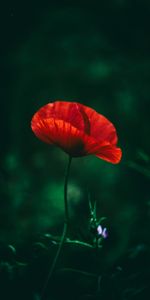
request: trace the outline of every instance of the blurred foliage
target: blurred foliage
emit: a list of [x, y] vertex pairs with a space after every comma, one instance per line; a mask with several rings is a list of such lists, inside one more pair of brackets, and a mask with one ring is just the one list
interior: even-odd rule
[[69, 208], [72, 220], [72, 234], [88, 241], [88, 225], [89, 211], [87, 198], [89, 192], [93, 201], [97, 200], [98, 216], [107, 216], [109, 233], [109, 240], [106, 246], [106, 254], [108, 264], [114, 262], [131, 247], [138, 244], [149, 246], [150, 212], [150, 194], [149, 190], [150, 168], [150, 134], [149, 117], [150, 109], [149, 105], [150, 95], [149, 75], [150, 63], [150, 43], [149, 20], [150, 6], [149, 1], [109, 0], [107, 1], [97, 1], [97, 5], [87, 1], [78, 2], [74, 1], [40, 1], [24, 2], [15, 1], [3, 3], [1, 20], [3, 31], [1, 38], [1, 125], [1, 161], [0, 182], [1, 186], [0, 209], [0, 241], [5, 242], [18, 243], [36, 234], [48, 232], [61, 233], [64, 215], [63, 206], [63, 183], [67, 159], [66, 155], [61, 150], [42, 143], [35, 138], [30, 128], [30, 123], [32, 116], [37, 109], [48, 102], [58, 99], [80, 102], [93, 108], [107, 117], [115, 124], [119, 138], [119, 144], [123, 150], [123, 159], [119, 165], [113, 166], [94, 157], [89, 157], [74, 159], [71, 168], [69, 192]]

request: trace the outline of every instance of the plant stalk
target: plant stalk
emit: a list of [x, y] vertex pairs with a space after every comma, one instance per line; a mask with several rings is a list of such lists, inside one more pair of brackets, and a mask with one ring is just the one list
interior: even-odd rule
[[51, 278], [56, 266], [59, 256], [64, 244], [66, 237], [68, 229], [69, 219], [68, 199], [68, 183], [70, 167], [72, 159], [72, 158], [73, 157], [69, 156], [68, 164], [67, 166], [64, 183], [64, 200], [65, 218], [64, 223], [63, 230], [59, 245], [55, 256], [53, 261], [45, 283], [41, 294], [41, 300], [44, 299], [44, 298], [48, 283], [50, 279]]

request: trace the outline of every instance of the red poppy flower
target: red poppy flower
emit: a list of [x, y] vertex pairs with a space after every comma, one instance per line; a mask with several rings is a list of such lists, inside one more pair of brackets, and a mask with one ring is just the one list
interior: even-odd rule
[[31, 122], [31, 127], [36, 136], [41, 140], [49, 144], [54, 144], [62, 149], [72, 157], [78, 157], [88, 155], [94, 155], [102, 159], [112, 163], [119, 163], [122, 155], [121, 149], [116, 146], [117, 142], [117, 135], [116, 130], [113, 124], [106, 118], [91, 108], [76, 102], [72, 102], [56, 101], [56, 102], [47, 104], [38, 110], [34, 115]]

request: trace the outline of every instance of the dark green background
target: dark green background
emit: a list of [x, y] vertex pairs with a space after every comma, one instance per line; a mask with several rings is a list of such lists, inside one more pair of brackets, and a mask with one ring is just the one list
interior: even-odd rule
[[1, 186], [0, 199], [0, 242], [15, 244], [33, 235], [46, 232], [61, 233], [63, 221], [63, 182], [67, 159], [67, 155], [57, 148], [48, 146], [35, 138], [30, 128], [30, 123], [32, 116], [38, 108], [47, 103], [58, 99], [68, 101], [78, 101], [93, 108], [107, 117], [114, 123], [118, 133], [120, 146], [123, 152], [123, 157], [120, 165], [112, 165], [102, 161], [95, 157], [89, 157], [74, 159], [71, 169], [69, 193], [69, 207], [72, 220], [73, 235], [88, 242], [88, 222], [89, 214], [87, 196], [87, 189], [93, 201], [97, 200], [98, 216], [106, 216], [109, 235], [107, 254], [108, 262], [113, 262], [133, 247], [149, 247], [149, 237], [150, 223], [149, 219], [150, 195], [149, 189], [150, 167], [149, 151], [150, 147], [149, 105], [150, 99], [150, 6], [149, 1], [116, 0], [108, 1], [30, 1], [15, 1], [3, 3], [0, 16], [1, 28], [1, 150], [0, 158], [1, 162], [0, 181]]

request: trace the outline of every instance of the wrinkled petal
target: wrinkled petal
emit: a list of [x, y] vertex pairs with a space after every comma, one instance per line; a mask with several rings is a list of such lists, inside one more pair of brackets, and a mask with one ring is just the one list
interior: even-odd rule
[[108, 162], [110, 162], [114, 164], [116, 164], [120, 162], [122, 156], [122, 152], [121, 149], [112, 145], [107, 145], [109, 146], [101, 146], [99, 152], [95, 154], [98, 157]]
[[84, 126], [85, 128], [84, 121], [82, 114], [80, 112], [78, 103], [74, 102], [56, 101], [56, 102], [47, 104], [38, 110], [38, 111], [34, 116], [34, 122], [38, 122], [39, 120], [48, 119], [52, 118], [62, 120], [69, 123], [78, 129], [85, 131], [84, 130]]
[[96, 139], [100, 141], [104, 141], [105, 140], [109, 141], [110, 144], [116, 145], [118, 139], [117, 136], [116, 130], [113, 124], [105, 117], [89, 107], [80, 104], [80, 111], [84, 113], [84, 115], [86, 114], [88, 121], [89, 119], [90, 127], [90, 135]]
[[70, 155], [75, 157], [89, 155], [94, 155], [102, 159], [115, 164], [119, 162], [121, 158], [122, 154], [121, 149], [116, 146], [117, 140], [117, 135], [116, 130], [113, 124], [105, 117], [89, 107], [83, 105], [79, 103], [74, 102], [56, 101], [56, 102], [47, 104], [38, 110], [34, 115], [31, 122], [31, 127], [36, 136], [42, 141], [50, 144], [54, 144], [62, 149]]
[[84, 151], [84, 139], [86, 139], [86, 137], [84, 137], [84, 133], [83, 133], [69, 123], [62, 120], [56, 120], [53, 118], [48, 118], [50, 119], [39, 120], [39, 122], [35, 124], [33, 121], [31, 126], [36, 136], [44, 142], [51, 144], [54, 144], [59, 147], [72, 156], [78, 156], [87, 155]]
[[88, 155], [94, 155], [108, 162], [110, 162], [114, 164], [116, 164], [120, 162], [122, 156], [122, 152], [121, 149], [113, 145], [112, 145], [108, 142], [98, 142], [92, 138], [88, 138], [86, 141], [85, 146], [85, 151], [87, 154]]

